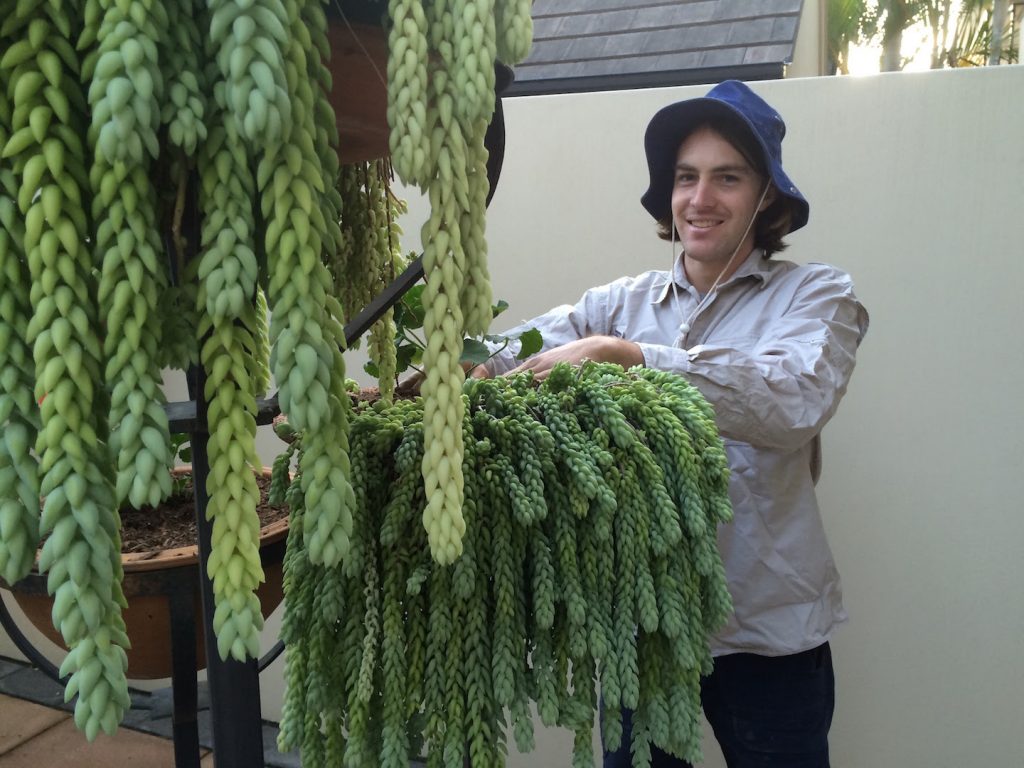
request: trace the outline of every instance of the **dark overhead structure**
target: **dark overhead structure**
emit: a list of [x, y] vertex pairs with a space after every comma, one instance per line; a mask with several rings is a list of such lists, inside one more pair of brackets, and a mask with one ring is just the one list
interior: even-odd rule
[[803, 0], [535, 0], [533, 5], [534, 43], [529, 57], [515, 68], [515, 81], [505, 94], [509, 96], [582, 92], [711, 83], [731, 78], [750, 81], [782, 78], [793, 57]]

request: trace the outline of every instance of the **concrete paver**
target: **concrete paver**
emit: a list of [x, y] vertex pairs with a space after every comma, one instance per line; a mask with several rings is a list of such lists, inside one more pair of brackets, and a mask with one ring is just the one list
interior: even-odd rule
[[[171, 768], [174, 764], [171, 717], [173, 698], [170, 690], [131, 691], [132, 704], [115, 736], [100, 735], [91, 746], [75, 727], [71, 718], [74, 702], [63, 703], [63, 687], [29, 664], [0, 656], [0, 768], [94, 768]], [[205, 768], [214, 768], [212, 730], [208, 694], [200, 683], [198, 722], [201, 765]], [[276, 748], [277, 726], [264, 721], [262, 729], [265, 768], [299, 768], [301, 763], [297, 750], [283, 755]]]
[[77, 768], [103, 768], [137, 766], [149, 768], [174, 768], [173, 744], [169, 740], [121, 727], [112, 738], [102, 734], [91, 745], [75, 727], [73, 722], [66, 717], [64, 722], [59, 723], [5, 754], [0, 762], [4, 768], [63, 768], [68, 765]]
[[[67, 713], [13, 697], [0, 696], [0, 756], [4, 756], [19, 746], [43, 733], [69, 717]], [[0, 763], [7, 765], [5, 757]]]

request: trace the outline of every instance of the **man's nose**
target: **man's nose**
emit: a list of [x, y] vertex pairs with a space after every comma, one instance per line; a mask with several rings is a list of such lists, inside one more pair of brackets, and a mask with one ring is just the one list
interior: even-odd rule
[[691, 200], [691, 204], [697, 208], [701, 208], [709, 206], [712, 202], [712, 197], [710, 185], [706, 179], [701, 178], [697, 180], [693, 188], [693, 194]]

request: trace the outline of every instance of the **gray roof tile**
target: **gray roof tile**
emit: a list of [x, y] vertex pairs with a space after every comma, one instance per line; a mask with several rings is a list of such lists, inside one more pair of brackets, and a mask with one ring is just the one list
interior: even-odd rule
[[747, 49], [742, 63], [747, 64], [756, 64], [781, 61], [787, 63], [791, 60], [792, 50], [792, 46], [782, 45], [766, 45], [762, 46], [753, 46]]
[[577, 36], [614, 33], [623, 31], [636, 29], [640, 26], [636, 19], [638, 11], [634, 9], [624, 9], [605, 13], [579, 14], [561, 17], [561, 22], [558, 32], [558, 36]]
[[701, 59], [701, 66], [705, 68], [730, 66], [742, 64], [743, 62], [746, 49], [732, 47], [715, 49], [703, 52]]
[[702, 53], [698, 51], [682, 51], [669, 54], [663, 54], [658, 56], [651, 61], [645, 62], [649, 65], [661, 70], [666, 71], [684, 69], [693, 69], [698, 68], [701, 64]]
[[795, 15], [791, 16], [782, 16], [775, 19], [772, 35], [773, 40], [784, 41], [791, 41], [796, 39], [799, 23], [799, 16]]
[[770, 17], [748, 20], [742, 23], [734, 23], [728, 26], [729, 30], [728, 43], [735, 45], [748, 45], [752, 43], [774, 42], [773, 31], [775, 19]]

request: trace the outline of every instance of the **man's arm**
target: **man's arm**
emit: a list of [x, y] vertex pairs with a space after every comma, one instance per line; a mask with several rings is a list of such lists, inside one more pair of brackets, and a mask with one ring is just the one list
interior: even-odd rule
[[533, 356], [513, 370], [512, 373], [532, 371], [536, 379], [545, 379], [555, 364], [564, 363], [578, 365], [587, 360], [598, 362], [616, 363], [627, 369], [636, 365], [644, 365], [644, 360], [640, 345], [622, 338], [601, 335], [588, 337], [569, 342]]

